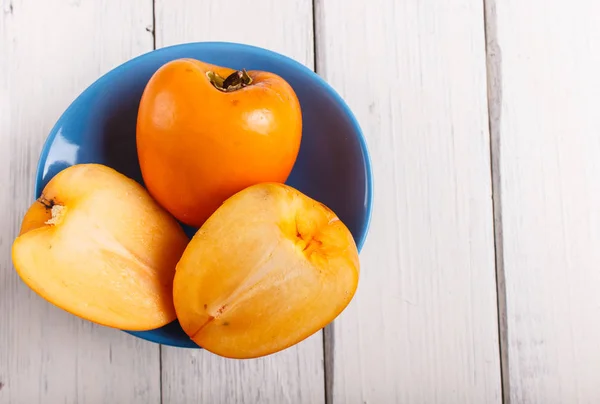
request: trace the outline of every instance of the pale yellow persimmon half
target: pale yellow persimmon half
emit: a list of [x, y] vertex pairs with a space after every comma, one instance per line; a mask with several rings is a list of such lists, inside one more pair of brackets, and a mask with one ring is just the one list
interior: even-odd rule
[[178, 264], [174, 282], [174, 301], [178, 318], [185, 332], [200, 346], [217, 355], [232, 358], [254, 358], [278, 352], [303, 340], [324, 327], [343, 311], [355, 294], [359, 277], [359, 260], [357, 248], [349, 230], [329, 208], [291, 187], [275, 183], [265, 183], [251, 186], [229, 198], [210, 217], [191, 240]]
[[172, 285], [176, 265], [189, 240], [175, 219], [159, 206], [138, 183], [109, 167], [97, 164], [79, 164], [65, 169], [50, 180], [39, 199], [31, 205], [22, 222], [20, 233], [13, 243], [12, 256], [15, 268], [22, 280], [38, 294], [51, 303], [77, 316], [105, 326], [128, 330], [148, 330], [162, 326], [176, 319], [172, 296]]

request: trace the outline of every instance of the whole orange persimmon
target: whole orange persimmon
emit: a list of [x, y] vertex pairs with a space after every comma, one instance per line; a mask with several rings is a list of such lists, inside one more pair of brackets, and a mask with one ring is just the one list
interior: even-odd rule
[[285, 182], [295, 163], [301, 142], [302, 120], [300, 104], [292, 87], [281, 77], [271, 72], [236, 70], [186, 58], [168, 62], [156, 71], [147, 84], [140, 102], [137, 125], [137, 150], [143, 178], [148, 191], [162, 206], [183, 223], [198, 227], [230, 196], [251, 185], [263, 182]]

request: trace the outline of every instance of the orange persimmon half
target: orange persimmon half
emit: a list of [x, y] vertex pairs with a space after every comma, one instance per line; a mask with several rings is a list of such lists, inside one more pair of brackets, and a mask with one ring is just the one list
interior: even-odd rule
[[153, 200], [143, 187], [133, 180], [106, 166], [95, 164], [80, 164], [64, 169], [50, 180], [39, 199], [33, 203], [23, 218], [20, 233], [13, 243], [12, 257], [15, 268], [21, 278], [32, 290], [51, 303], [77, 316], [105, 326], [128, 330], [148, 330], [163, 326], [176, 319], [172, 298], [172, 285], [176, 265], [189, 241], [178, 222]]
[[251, 186], [229, 198], [205, 223], [191, 240], [177, 266], [173, 294], [178, 319], [183, 329], [198, 345], [220, 356], [242, 359], [269, 355], [298, 343], [324, 327], [343, 311], [355, 294], [359, 277], [359, 260], [357, 248], [349, 230], [329, 208], [288, 185], [270, 183]]
[[300, 104], [292, 87], [281, 76], [265, 71], [238, 71], [192, 59], [179, 59], [167, 63], [157, 70], [146, 85], [139, 105], [137, 125], [137, 151], [145, 186], [153, 197], [181, 222], [198, 228], [229, 197], [248, 186], [263, 182], [285, 182], [295, 163], [301, 142], [302, 120]]

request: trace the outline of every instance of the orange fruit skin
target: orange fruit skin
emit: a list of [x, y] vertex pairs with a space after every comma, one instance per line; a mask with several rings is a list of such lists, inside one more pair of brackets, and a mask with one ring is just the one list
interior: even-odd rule
[[180, 221], [199, 228], [211, 214], [229, 197], [248, 186], [262, 182], [285, 182], [294, 166], [300, 146], [302, 133], [302, 116], [299, 102], [294, 91], [286, 81], [273, 73], [258, 71], [248, 71], [252, 84], [230, 92], [221, 91], [213, 85], [207, 75], [210, 70], [225, 78], [236, 70], [204, 63], [193, 59], [178, 59], [163, 65], [148, 82], [140, 102], [136, 136], [139, 161], [146, 188], [159, 203]]

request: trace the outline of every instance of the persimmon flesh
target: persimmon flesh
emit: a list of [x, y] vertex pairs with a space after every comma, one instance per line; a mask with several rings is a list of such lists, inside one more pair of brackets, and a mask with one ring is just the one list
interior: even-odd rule
[[357, 248], [349, 230], [329, 208], [291, 187], [282, 184], [268, 183], [249, 187], [229, 198], [206, 222], [191, 240], [178, 264], [174, 282], [174, 302], [179, 321], [183, 329], [198, 345], [218, 355], [233, 358], [251, 358], [263, 356], [282, 350], [303, 340], [318, 331], [338, 316], [349, 303], [356, 291], [359, 275], [359, 261]]
[[300, 105], [294, 90], [283, 78], [271, 72], [236, 70], [191, 59], [178, 59], [167, 63], [155, 72], [145, 87], [139, 106], [136, 135], [138, 156], [145, 185], [153, 197], [181, 222], [198, 227], [229, 197], [248, 186], [263, 182], [285, 182], [294, 166], [301, 142], [302, 120]]
[[79, 164], [65, 169], [50, 180], [39, 199], [31, 205], [22, 222], [20, 233], [13, 243], [12, 255], [15, 268], [22, 280], [37, 293], [51, 303], [75, 315], [102, 325], [128, 330], [148, 330], [162, 326], [176, 319], [172, 298], [172, 282], [176, 265], [189, 240], [175, 219], [159, 206], [139, 184], [109, 167], [95, 164]]

